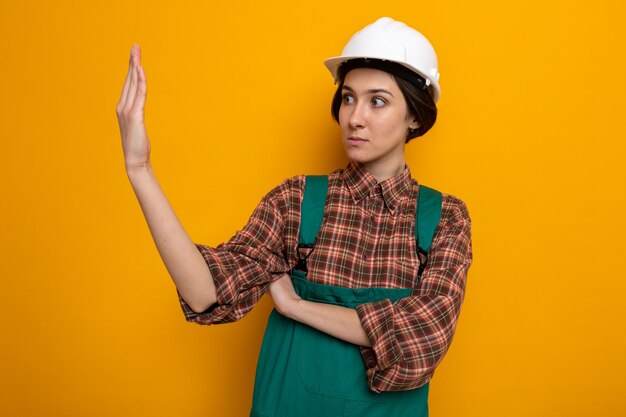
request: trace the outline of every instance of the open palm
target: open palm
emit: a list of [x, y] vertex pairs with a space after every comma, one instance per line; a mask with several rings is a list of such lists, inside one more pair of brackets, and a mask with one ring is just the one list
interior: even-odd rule
[[134, 45], [131, 52], [129, 68], [118, 105], [116, 111], [122, 139], [122, 144], [126, 166], [127, 170], [142, 167], [148, 163], [150, 154], [150, 145], [145, 126], [144, 119], [144, 111], [146, 99], [147, 86], [145, 73], [141, 65], [141, 53], [138, 45]]

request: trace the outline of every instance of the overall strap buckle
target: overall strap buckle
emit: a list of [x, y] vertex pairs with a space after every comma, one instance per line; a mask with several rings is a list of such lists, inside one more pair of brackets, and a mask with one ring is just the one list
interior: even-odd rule
[[[305, 273], [308, 273], [307, 260], [314, 251], [314, 244], [299, 244], [297, 248], [298, 261], [294, 269], [299, 270]], [[306, 254], [303, 253], [302, 249], [307, 249]]]

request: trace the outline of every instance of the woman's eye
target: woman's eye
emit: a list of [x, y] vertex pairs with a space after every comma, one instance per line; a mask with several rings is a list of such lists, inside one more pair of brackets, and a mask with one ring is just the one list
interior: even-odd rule
[[350, 104], [354, 103], [354, 98], [353, 96], [348, 94], [344, 94], [342, 98], [344, 104]]
[[373, 98], [371, 102], [374, 107], [380, 107], [386, 104], [386, 103], [382, 98], [376, 97], [374, 98]]

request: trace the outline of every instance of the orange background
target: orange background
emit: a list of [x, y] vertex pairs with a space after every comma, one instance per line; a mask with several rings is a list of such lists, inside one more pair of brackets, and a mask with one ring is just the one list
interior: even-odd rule
[[141, 44], [149, 83], [147, 124], [153, 147], [153, 166], [179, 217], [195, 241], [216, 245], [240, 229], [261, 197], [284, 178], [301, 173], [325, 173], [346, 164], [329, 110], [334, 85], [321, 61], [338, 53], [354, 31], [386, 14], [417, 28], [433, 42], [440, 58], [442, 94], [439, 121], [426, 137], [407, 146], [408, 162], [419, 181], [465, 199], [473, 219], [475, 262], [470, 271], [467, 296], [453, 345], [431, 384], [431, 416], [620, 416], [626, 414], [623, 378], [626, 372], [624, 237], [626, 231], [624, 185], [625, 8], [620, 0], [572, 1], [319, 1], [297, 5], [290, 2], [114, 1], [8, 2], [0, 2], [0, 99], [1, 263], [0, 416], [246, 416], [249, 409], [256, 356], [271, 301], [266, 299], [242, 322], [226, 326], [201, 327], [184, 322], [172, 284], [155, 249], [125, 174], [115, 111], [132, 43]]

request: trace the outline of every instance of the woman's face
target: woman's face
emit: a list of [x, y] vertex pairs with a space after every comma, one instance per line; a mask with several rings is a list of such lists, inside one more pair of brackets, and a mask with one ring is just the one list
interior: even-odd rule
[[408, 114], [407, 105], [402, 93], [392, 76], [384, 71], [368, 68], [357, 68], [350, 71], [345, 77], [342, 89], [342, 102], [339, 112], [339, 123], [342, 134], [342, 141], [347, 154], [351, 160], [362, 163], [370, 173], [380, 180], [396, 175], [404, 170], [404, 147], [409, 128], [418, 128], [418, 123]]

